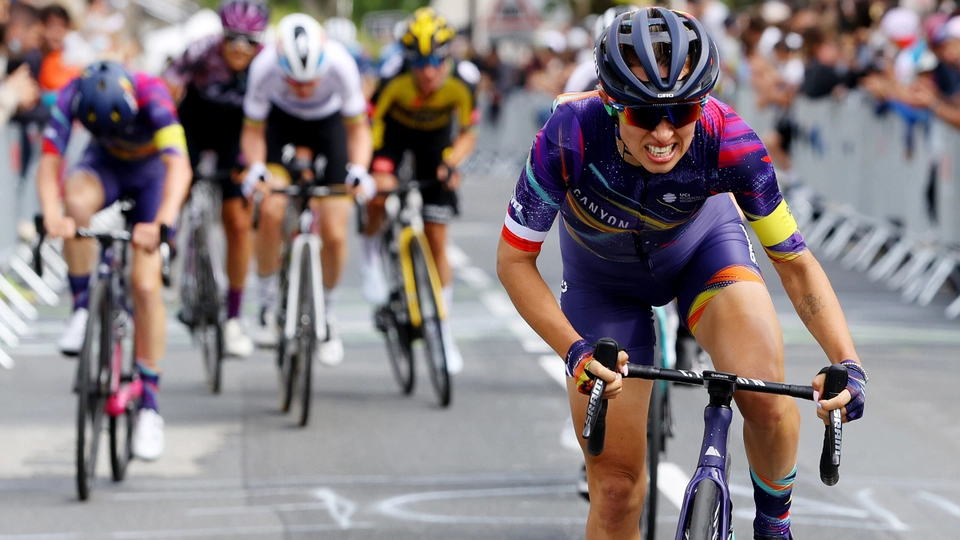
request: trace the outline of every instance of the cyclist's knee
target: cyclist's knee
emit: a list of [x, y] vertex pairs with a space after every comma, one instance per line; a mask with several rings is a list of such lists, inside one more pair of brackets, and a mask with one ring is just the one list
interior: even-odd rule
[[159, 274], [156, 278], [142, 274], [140, 275], [134, 274], [131, 278], [131, 294], [135, 303], [139, 305], [151, 305], [158, 304], [162, 307], [161, 294], [161, 286]]
[[64, 187], [64, 206], [65, 214], [75, 220], [82, 225], [86, 224], [93, 215], [102, 208], [104, 195], [98, 181], [86, 175], [72, 177], [73, 181], [66, 183]]
[[337, 224], [325, 223], [327, 225], [320, 228], [320, 234], [323, 245], [332, 247], [344, 245], [347, 240], [347, 226], [342, 224]]
[[792, 399], [782, 396], [743, 392], [737, 392], [737, 405], [745, 421], [755, 429], [766, 430], [773, 430], [795, 417], [797, 412], [796, 405]]
[[597, 471], [597, 481], [593, 483], [590, 495], [603, 523], [615, 524], [638, 513], [642, 494], [646, 487], [645, 482], [640, 482], [638, 476], [622, 471], [609, 471], [605, 473]]
[[241, 212], [225, 212], [223, 215], [223, 223], [224, 231], [228, 238], [240, 238], [249, 233], [252, 228], [252, 219], [248, 214]]

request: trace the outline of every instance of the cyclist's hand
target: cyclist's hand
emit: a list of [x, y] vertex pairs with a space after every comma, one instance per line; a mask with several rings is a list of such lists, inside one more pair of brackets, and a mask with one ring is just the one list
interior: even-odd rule
[[374, 198], [377, 192], [377, 185], [375, 180], [369, 173], [366, 168], [358, 164], [348, 163], [346, 167], [347, 173], [345, 180], [345, 185], [349, 193], [355, 196], [359, 196], [368, 201]]
[[579, 340], [570, 347], [566, 356], [566, 370], [567, 376], [574, 378], [578, 391], [583, 394], [588, 395], [592, 392], [595, 378], [600, 378], [607, 383], [604, 398], [608, 399], [616, 397], [622, 390], [622, 376], [620, 372], [624, 369], [628, 359], [627, 353], [623, 350], [619, 351], [617, 362], [617, 372], [610, 370], [594, 359], [595, 348], [584, 340]]
[[[865, 401], [865, 385], [868, 379], [864, 370], [859, 364], [852, 360], [845, 360], [841, 363], [848, 368], [848, 380], [846, 388], [832, 400], [819, 400], [817, 414], [824, 422], [829, 422], [829, 412], [839, 408], [843, 416], [843, 423], [862, 418]], [[823, 394], [823, 386], [826, 374], [818, 374], [812, 385], [819, 396]]]
[[46, 235], [51, 238], [72, 238], [76, 236], [76, 223], [72, 218], [58, 215], [44, 215], [44, 227], [46, 231]]
[[460, 185], [461, 179], [459, 171], [445, 163], [441, 163], [438, 167], [437, 172], [437, 177], [439, 181], [443, 183], [444, 188], [449, 191], [457, 190]]
[[241, 187], [241, 192], [245, 198], [249, 198], [252, 194], [259, 186], [269, 175], [266, 166], [263, 162], [255, 162], [248, 167], [244, 172]]
[[134, 226], [131, 239], [134, 247], [142, 249], [150, 253], [156, 250], [160, 242], [160, 224], [156, 223], [139, 223]]

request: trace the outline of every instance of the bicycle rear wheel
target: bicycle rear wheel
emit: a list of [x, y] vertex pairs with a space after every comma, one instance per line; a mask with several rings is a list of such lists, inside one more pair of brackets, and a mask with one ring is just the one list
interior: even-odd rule
[[138, 405], [136, 401], [130, 401], [121, 417], [109, 417], [109, 424], [112, 478], [116, 483], [123, 480], [129, 463], [132, 458], [132, 437], [136, 427]]
[[195, 258], [194, 267], [197, 298], [194, 333], [201, 347], [207, 384], [212, 393], [217, 394], [221, 391], [223, 354], [224, 349], [223, 332], [221, 321], [222, 301], [217, 285], [205, 233], [201, 227], [194, 231]]
[[720, 493], [716, 484], [708, 480], [704, 480], [698, 484], [694, 495], [690, 520], [685, 532], [684, 538], [688, 540], [720, 540], [719, 520], [721, 505]]
[[414, 274], [417, 295], [421, 316], [421, 324], [420, 333], [425, 345], [426, 358], [432, 384], [436, 392], [440, 406], [445, 407], [449, 406], [451, 399], [451, 385], [448, 371], [442, 332], [439, 308], [430, 277], [428, 262], [426, 251], [430, 248], [421, 244], [418, 238], [414, 237], [410, 244], [410, 253]]
[[647, 491], [641, 518], [641, 530], [644, 540], [654, 540], [656, 535], [656, 522], [658, 506], [658, 467], [663, 447], [664, 435], [663, 424], [664, 386], [661, 381], [653, 381], [653, 385], [647, 421]]
[[296, 383], [295, 396], [299, 403], [299, 409], [298, 426], [306, 426], [309, 420], [312, 386], [312, 361], [317, 344], [316, 329], [317, 321], [315, 315], [314, 292], [312, 286], [311, 251], [305, 248], [302, 252], [298, 310], [297, 353], [299, 360], [299, 364], [295, 379]]
[[98, 450], [103, 428], [103, 421], [110, 377], [110, 356], [113, 352], [112, 305], [108, 282], [98, 281], [92, 289], [90, 299], [90, 316], [81, 353], [79, 359], [76, 386], [78, 397], [77, 421], [76, 462], [76, 480], [79, 500], [87, 500], [95, 474]]
[[[411, 395], [415, 385], [415, 369], [413, 360], [411, 328], [406, 324], [400, 322], [394, 310], [397, 306], [392, 305], [380, 308], [376, 314], [378, 326], [382, 328], [385, 335], [388, 355], [394, 377], [400, 387], [402, 394]], [[395, 302], [406, 309], [406, 302]]]

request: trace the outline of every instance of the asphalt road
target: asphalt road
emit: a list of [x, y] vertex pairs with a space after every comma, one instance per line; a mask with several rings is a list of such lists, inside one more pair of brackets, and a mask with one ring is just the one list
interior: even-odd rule
[[[104, 462], [90, 501], [76, 501], [73, 462], [75, 397], [69, 392], [74, 364], [58, 356], [53, 345], [67, 308], [46, 308], [19, 349], [9, 351], [17, 363], [12, 370], [0, 370], [0, 540], [204, 538], [457, 539], [539, 539], [582, 538], [588, 506], [574, 491], [581, 458], [572, 448], [565, 393], [558, 384], [562, 364], [519, 319], [495, 277], [494, 253], [506, 205], [519, 170], [515, 164], [490, 163], [470, 175], [463, 189], [463, 215], [452, 227], [457, 279], [452, 325], [465, 359], [465, 370], [455, 378], [451, 408], [438, 408], [421, 364], [415, 395], [403, 398], [391, 377], [384, 350], [362, 298], [353, 259], [335, 304], [348, 354], [342, 367], [316, 369], [312, 421], [305, 429], [295, 427], [293, 418], [277, 412], [277, 382], [269, 352], [225, 365], [223, 394], [215, 397], [206, 391], [199, 356], [184, 330], [171, 318], [169, 351], [162, 383], [161, 410], [167, 422], [167, 451], [158, 463], [133, 462], [124, 483], [111, 483]], [[799, 467], [792, 514], [795, 538], [896, 539], [953, 539], [960, 524], [960, 435], [957, 390], [960, 385], [960, 324], [942, 318], [942, 304], [922, 308], [901, 303], [897, 295], [855, 273], [826, 262], [871, 378], [866, 417], [845, 430], [841, 483], [830, 489], [819, 483], [817, 468], [822, 431], [811, 404], [800, 404], [804, 419]], [[674, 389], [677, 436], [670, 441], [661, 479], [660, 530], [664, 539], [674, 532], [679, 498], [698, 453], [705, 393], [694, 389]], [[787, 345], [787, 380], [806, 384], [826, 361], [791, 309], [770, 266], [764, 268], [780, 314]], [[753, 513], [752, 495], [740, 436], [730, 438], [736, 529], [748, 539]], [[559, 259], [554, 234], [543, 251], [541, 269], [551, 286], [559, 287]]]

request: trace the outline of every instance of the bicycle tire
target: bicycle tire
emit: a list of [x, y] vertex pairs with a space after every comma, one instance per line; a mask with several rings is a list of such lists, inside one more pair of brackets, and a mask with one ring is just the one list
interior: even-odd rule
[[709, 480], [704, 480], [698, 484], [694, 494], [690, 519], [684, 538], [688, 540], [720, 540], [719, 521], [719, 514], [721, 506], [720, 493], [716, 484]]
[[297, 334], [298, 343], [297, 352], [299, 359], [299, 368], [296, 374], [296, 387], [299, 406], [298, 426], [305, 427], [309, 421], [312, 387], [312, 366], [314, 353], [317, 345], [315, 308], [314, 303], [311, 268], [311, 251], [304, 248], [300, 262], [301, 266], [298, 311], [298, 322], [299, 326]]
[[109, 380], [110, 370], [109, 356], [112, 352], [112, 326], [103, 322], [112, 320], [112, 312], [111, 300], [108, 289], [108, 282], [98, 281], [91, 290], [90, 303], [91, 309], [83, 346], [78, 362], [76, 388], [78, 396], [76, 456], [76, 481], [79, 500], [88, 500], [94, 478], [100, 439], [102, 434], [103, 420], [107, 395], [106, 385]]
[[[382, 325], [387, 347], [388, 357], [393, 375], [400, 388], [403, 395], [412, 395], [415, 384], [415, 366], [413, 358], [411, 328], [406, 324], [400, 322], [394, 310], [395, 306], [383, 307], [377, 314], [378, 320]], [[406, 302], [395, 302], [405, 308]]]
[[206, 237], [203, 228], [197, 228], [194, 232], [193, 244], [195, 249], [194, 262], [195, 281], [199, 310], [195, 315], [196, 319], [194, 334], [200, 344], [208, 388], [214, 395], [221, 392], [223, 353], [223, 332], [220, 314], [222, 308]]
[[431, 381], [437, 395], [440, 407], [448, 407], [451, 401], [451, 383], [447, 365], [443, 340], [439, 308], [433, 287], [428, 266], [428, 260], [424, 250], [430, 248], [423, 246], [418, 238], [414, 237], [410, 243], [410, 254], [421, 317], [420, 337], [424, 340], [426, 359]]
[[119, 482], [124, 479], [127, 468], [132, 457], [132, 437], [136, 427], [137, 413], [137, 402], [131, 401], [121, 417], [109, 417], [110, 448], [111, 452], [111, 468], [113, 481]]
[[656, 534], [656, 522], [658, 507], [658, 467], [663, 446], [664, 435], [663, 430], [663, 409], [664, 389], [660, 381], [653, 381], [647, 424], [647, 491], [642, 514], [641, 529], [645, 540], [655, 540]]

